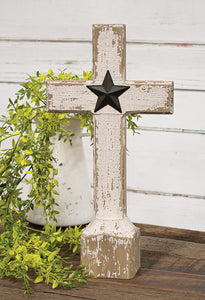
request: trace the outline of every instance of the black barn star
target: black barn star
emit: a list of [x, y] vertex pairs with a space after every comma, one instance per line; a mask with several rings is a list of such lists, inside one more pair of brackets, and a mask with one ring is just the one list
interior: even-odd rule
[[129, 86], [122, 86], [114, 85], [111, 75], [109, 71], [107, 71], [103, 82], [102, 85], [87, 85], [87, 88], [91, 90], [94, 94], [98, 96], [98, 97], [96, 105], [94, 112], [96, 112], [101, 109], [107, 105], [109, 105], [121, 113], [122, 113], [121, 107], [120, 104], [118, 97], [122, 94], [128, 89], [129, 89]]

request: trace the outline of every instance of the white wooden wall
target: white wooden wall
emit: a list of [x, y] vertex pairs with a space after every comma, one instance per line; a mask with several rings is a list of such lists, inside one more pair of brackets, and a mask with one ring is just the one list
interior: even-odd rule
[[[12, 97], [19, 88], [19, 83], [25, 80], [26, 74], [33, 74], [37, 71], [46, 72], [51, 68], [56, 71], [65, 69], [81, 75], [82, 70], [92, 70], [91, 25], [97, 23], [108, 23], [127, 24], [127, 79], [146, 80], [173, 80], [175, 84], [175, 112], [173, 116], [143, 115], [139, 123], [139, 135], [132, 136], [132, 132], [128, 132], [127, 178], [128, 182], [128, 211], [131, 221], [205, 231], [205, 78], [205, 0], [78, 0], [74, 1], [68, 0], [0, 0], [0, 110], [1, 114], [5, 113], [8, 97]], [[89, 138], [84, 138], [84, 143], [90, 174], [92, 174], [92, 151], [89, 146]]]

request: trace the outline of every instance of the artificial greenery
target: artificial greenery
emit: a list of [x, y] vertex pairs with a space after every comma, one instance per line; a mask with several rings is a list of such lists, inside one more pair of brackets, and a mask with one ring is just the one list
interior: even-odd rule
[[[0, 237], [0, 277], [11, 276], [24, 279], [25, 296], [30, 290], [30, 281], [37, 283], [43, 281], [51, 283], [53, 288], [59, 286], [71, 288], [76, 286], [76, 281], [85, 284], [88, 273], [84, 265], [73, 271], [68, 259], [62, 258], [60, 251], [61, 247], [67, 243], [73, 246], [73, 252], [79, 251], [81, 230], [77, 227], [69, 228], [64, 231], [58, 230], [54, 225], [50, 225], [58, 212], [55, 197], [58, 193], [56, 189], [58, 182], [55, 177], [59, 171], [54, 168], [55, 157], [53, 155], [51, 138], [59, 132], [59, 139], [72, 143], [73, 132], [64, 129], [64, 125], [69, 125], [72, 114], [46, 113], [46, 80], [92, 80], [92, 72], [83, 72], [83, 78], [62, 71], [55, 75], [53, 71], [49, 69], [48, 74], [41, 74], [37, 72], [35, 76], [29, 76], [16, 94], [14, 99], [9, 99], [8, 110], [8, 115], [3, 117], [3, 124], [0, 128], [0, 145], [1, 149], [0, 158], [0, 221], [3, 227], [4, 231]], [[46, 225], [40, 232], [33, 232], [25, 220], [28, 210], [42, 207]], [[92, 114], [73, 114], [80, 119], [83, 127], [93, 136]], [[127, 115], [128, 127], [135, 133], [137, 126], [134, 118], [139, 119], [139, 115]], [[31, 187], [26, 195], [24, 190], [25, 182]], [[36, 275], [35, 279], [30, 278], [29, 273], [31, 269]]]
[[63, 258], [60, 252], [63, 245], [68, 244], [70, 247], [74, 245], [73, 251], [78, 253], [80, 249], [80, 238], [82, 230], [75, 226], [75, 228], [68, 228], [64, 231], [56, 229], [55, 225], [50, 226], [48, 222], [42, 231], [32, 229], [33, 231], [37, 231], [37, 233], [30, 233], [26, 222], [21, 219], [19, 219], [11, 225], [10, 229], [5, 230], [0, 237], [0, 277], [14, 277], [18, 279], [22, 278], [25, 297], [32, 289], [29, 282], [38, 283], [44, 281], [48, 284], [52, 284], [52, 288], [56, 288], [58, 286], [65, 288], [72, 288], [77, 286], [77, 282], [82, 284], [86, 284], [89, 271], [82, 265], [78, 266], [76, 270], [73, 270], [68, 257]]

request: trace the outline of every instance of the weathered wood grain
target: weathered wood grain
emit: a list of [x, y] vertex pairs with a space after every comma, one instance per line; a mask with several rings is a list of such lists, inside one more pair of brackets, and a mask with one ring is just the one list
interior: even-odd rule
[[[173, 113], [173, 82], [146, 82], [125, 81], [124, 85], [130, 86], [127, 92], [120, 97], [121, 102], [121, 106], [123, 113], [151, 113], [168, 114]], [[47, 81], [47, 107], [49, 112], [87, 112], [94, 113], [96, 102], [96, 96], [87, 89], [86, 85], [90, 85], [94, 82], [84, 81], [75, 81], [77, 82], [69, 81]], [[102, 109], [103, 113], [116, 114], [119, 113], [108, 106]], [[118, 83], [118, 81], [113, 83]]]
[[112, 25], [101, 25], [99, 24], [93, 25], [93, 74], [94, 80], [102, 82], [102, 81], [108, 69], [112, 75], [114, 81], [126, 81], [126, 26], [122, 24], [123, 25], [114, 25], [112, 21]]
[[[53, 291], [47, 287], [39, 284], [39, 285], [35, 287], [34, 293], [29, 296], [29, 299], [35, 300], [40, 299], [50, 300], [51, 299], [64, 299], [79, 300], [83, 299], [90, 300], [100, 300], [105, 299], [105, 300], [122, 298], [128, 300], [134, 300], [138, 297], [143, 300], [158, 299], [168, 300], [195, 299], [200, 300], [204, 299], [204, 295], [202, 293], [186, 292], [178, 290], [168, 290], [164, 288], [148, 287], [137, 285], [130, 284], [124, 285], [120, 283], [110, 283], [104, 280], [102, 283], [98, 278], [98, 283], [94, 280], [89, 280], [89, 285], [86, 287], [81, 287], [70, 291], [58, 290]], [[25, 298], [22, 291], [20, 287], [16, 288], [12, 288], [11, 284], [4, 286], [0, 286], [2, 300], [11, 300], [15, 293], [15, 299], [20, 300], [24, 300]]]
[[[199, 259], [204, 261], [205, 259], [205, 244], [203, 243], [196, 243], [194, 247], [193, 246], [193, 242], [177, 240], [173, 239], [163, 238], [157, 238], [150, 236], [142, 236], [141, 241], [141, 248], [142, 252], [147, 250], [152, 251], [159, 251], [162, 258], [165, 256], [174, 257], [175, 257], [175, 262], [167, 264], [167, 267], [173, 267], [175, 265], [176, 259], [177, 258], [183, 261], [180, 266], [184, 268], [179, 271], [183, 272], [184, 272], [185, 265], [187, 268], [191, 266], [187, 262], [190, 260], [194, 260], [194, 261]], [[177, 265], [177, 269], [178, 271], [179, 270], [180, 264]], [[201, 274], [203, 274], [203, 269], [202, 267]], [[176, 271], [175, 269], [171, 269], [175, 271]]]
[[[122, 115], [114, 115], [96, 114], [93, 116], [95, 140], [94, 141], [94, 168], [93, 172], [94, 176], [94, 193], [95, 213], [96, 219], [107, 220], [113, 220], [122, 219], [127, 216], [126, 189], [126, 128], [125, 117]], [[115, 228], [112, 230], [117, 234]], [[111, 233], [110, 227], [109, 229], [110, 235]]]
[[141, 232], [142, 236], [147, 236], [163, 238], [167, 238], [175, 240], [185, 241], [197, 243], [201, 243], [205, 244], [205, 232], [191, 230], [187, 230], [178, 228], [174, 228], [152, 225], [145, 224], [139, 223], [135, 223], [136, 226], [139, 227]]
[[96, 96], [87, 89], [86, 84], [90, 84], [90, 82], [82, 81], [75, 81], [77, 82], [69, 81], [47, 81], [47, 110], [50, 112], [73, 112], [80, 113], [78, 112], [87, 113], [93, 113], [95, 108], [96, 102]]
[[173, 114], [174, 110], [173, 95], [173, 90], [174, 86], [173, 82], [161, 82], [155, 81], [151, 82], [147, 81], [143, 82], [133, 81], [127, 81], [125, 82], [130, 88], [126, 92], [126, 93], [121, 96], [121, 103], [122, 111], [129, 113], [152, 114]]

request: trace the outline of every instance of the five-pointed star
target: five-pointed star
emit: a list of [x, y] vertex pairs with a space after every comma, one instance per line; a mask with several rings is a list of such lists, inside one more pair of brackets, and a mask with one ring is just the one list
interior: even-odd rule
[[120, 104], [118, 97], [122, 94], [128, 89], [129, 89], [129, 86], [122, 86], [114, 85], [109, 69], [106, 73], [104, 80], [102, 84], [103, 85], [87, 85], [87, 88], [91, 90], [92, 92], [98, 96], [98, 97], [96, 105], [94, 112], [96, 112], [101, 109], [107, 105], [109, 105], [121, 113], [122, 113], [121, 107]]

